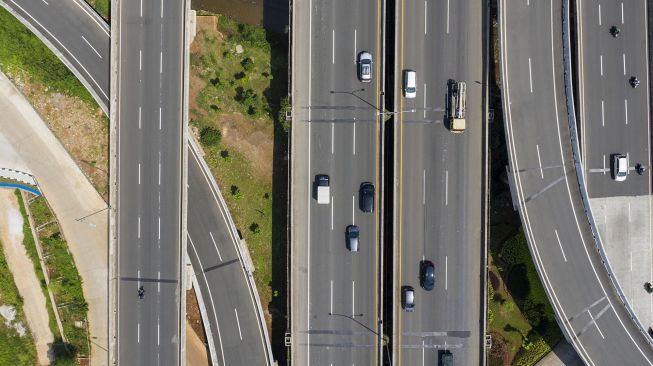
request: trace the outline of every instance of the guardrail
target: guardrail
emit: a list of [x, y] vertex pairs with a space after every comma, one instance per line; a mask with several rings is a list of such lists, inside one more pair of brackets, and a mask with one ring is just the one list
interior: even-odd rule
[[629, 302], [617, 280], [613, 272], [609, 261], [604, 251], [601, 239], [591, 208], [585, 182], [585, 178], [577, 133], [577, 124], [575, 110], [571, 61], [570, 34], [569, 7], [569, 0], [562, 0], [562, 15], [563, 61], [565, 95], [573, 158], [583, 207], [589, 222], [597, 251], [601, 257], [601, 261], [605, 268], [612, 285], [633, 322], [644, 336], [648, 343], [652, 346], [651, 338], [646, 336], [647, 334], [644, 326], [636, 316]]

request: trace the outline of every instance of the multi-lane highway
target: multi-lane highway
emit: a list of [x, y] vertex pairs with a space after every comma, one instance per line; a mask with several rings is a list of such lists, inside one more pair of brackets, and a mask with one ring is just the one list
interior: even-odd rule
[[[305, 0], [294, 2], [292, 76], [293, 113], [292, 158], [292, 258], [291, 263], [292, 359], [293, 365], [376, 365], [379, 361], [380, 320], [379, 277], [380, 246], [379, 239], [379, 203], [380, 125], [379, 121], [382, 59], [381, 48], [381, 0], [323, 2]], [[329, 204], [317, 204], [312, 192], [315, 174], [328, 174], [331, 182]], [[363, 213], [359, 207], [359, 187], [362, 182], [372, 182], [376, 188], [374, 213]], [[373, 61], [370, 83], [361, 83], [357, 77], [357, 55], [363, 51], [371, 52]], [[345, 228], [349, 225], [358, 225], [360, 229], [360, 250], [354, 253], [346, 249]]]
[[499, 16], [501, 47], [501, 72], [504, 116], [512, 182], [524, 229], [533, 258], [550, 301], [557, 315], [558, 324], [585, 364], [598, 365], [653, 365], [653, 351], [642, 333], [637, 329], [617, 297], [596, 248], [581, 199], [573, 158], [564, 87], [562, 45], [561, 0], [542, 1], [499, 2]]
[[[443, 351], [451, 351], [457, 364], [469, 365], [482, 363], [482, 332], [483, 316], [481, 312], [482, 253], [483, 247], [481, 232], [482, 198], [483, 137], [485, 120], [482, 111], [483, 86], [482, 27], [483, 1], [436, 1], [397, 1], [397, 36], [395, 82], [395, 106], [396, 116], [395, 143], [397, 192], [395, 247], [394, 365], [437, 365]], [[448, 103], [447, 90], [450, 80], [465, 81], [467, 85], [467, 130], [460, 135], [449, 132], [445, 118]], [[435, 287], [430, 292], [420, 288], [419, 275], [422, 260], [430, 260], [435, 266]], [[403, 69], [415, 70], [417, 75], [417, 96], [413, 99], [402, 98], [402, 76]], [[400, 286], [412, 286], [415, 290], [415, 310], [406, 313], [400, 306]]]
[[[181, 337], [182, 321], [181, 296], [186, 296], [181, 285], [182, 221], [182, 198], [186, 186], [182, 179], [182, 162], [185, 148], [182, 117], [184, 30], [185, 3], [170, 0], [143, 2], [123, 1], [118, 4], [118, 19], [113, 18], [114, 26], [120, 27], [113, 33], [118, 35], [118, 82], [114, 91], [117, 96], [117, 110], [111, 113], [117, 124], [117, 203], [116, 212], [118, 293], [117, 298], [117, 363], [137, 365], [158, 364], [176, 365], [181, 363]], [[146, 295], [140, 299], [136, 291], [142, 286]]]
[[[260, 315], [261, 310], [255, 299], [256, 288], [252, 277], [246, 278], [242, 263], [230, 262], [230, 266], [210, 271], [212, 275], [202, 276], [203, 270], [212, 269], [218, 250], [223, 257], [238, 258], [233, 252], [238, 238], [227, 235], [230, 231], [227, 221], [228, 212], [226, 207], [221, 201], [205, 198], [215, 196], [214, 189], [206, 179], [192, 179], [205, 174], [200, 167], [203, 159], [195, 154], [191, 146], [188, 170], [189, 217], [201, 217], [202, 226], [189, 223], [188, 234], [194, 241], [194, 248], [188, 240], [188, 253], [196, 273], [207, 311], [208, 320], [214, 337], [209, 339], [211, 349], [217, 350], [217, 358], [228, 360], [265, 360], [270, 363], [271, 355], [266, 328]], [[0, 1], [0, 5], [19, 15], [21, 21], [35, 31], [40, 38], [51, 37], [58, 40], [47, 44], [68, 65], [79, 63], [76, 68], [89, 71], [87, 75], [77, 75], [87, 85], [99, 84], [96, 100], [104, 110], [108, 111], [108, 98], [101, 98], [97, 95], [109, 95], [109, 27], [85, 5], [76, 0], [60, 2], [37, 3], [24, 0]], [[230, 298], [237, 302], [238, 306], [217, 306], [218, 299], [210, 295], [228, 293]], [[211, 231], [215, 240], [206, 240], [206, 228]], [[204, 255], [200, 255], [204, 267], [196, 260], [195, 251]], [[198, 196], [203, 198], [199, 203]]]

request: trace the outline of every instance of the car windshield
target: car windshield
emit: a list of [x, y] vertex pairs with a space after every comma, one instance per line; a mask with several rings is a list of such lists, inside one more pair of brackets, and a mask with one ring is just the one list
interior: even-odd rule
[[410, 87], [406, 88], [406, 91], [410, 93], [414, 93], [416, 90], [417, 89], [413, 87]]

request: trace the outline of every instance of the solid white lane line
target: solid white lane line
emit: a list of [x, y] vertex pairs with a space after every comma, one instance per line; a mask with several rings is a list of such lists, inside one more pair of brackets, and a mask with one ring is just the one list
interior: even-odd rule
[[142, 50], [139, 50], [139, 71], [142, 71]]
[[140, 321], [137, 325], [137, 343], [140, 343]]
[[141, 236], [141, 220], [140, 215], [137, 220], [137, 238], [140, 238]]
[[141, 182], [141, 163], [139, 163], [138, 166], [138, 183], [140, 186]]
[[622, 53], [623, 67], [623, 74], [626, 75], [626, 64], [625, 53]]
[[424, 3], [424, 33], [426, 36], [427, 32], [427, 1], [425, 0]]
[[333, 280], [331, 280], [330, 283], [330, 314], [334, 313], [333, 312]]
[[332, 29], [332, 64], [335, 64], [335, 31], [336, 30]]
[[142, 113], [142, 109], [139, 105], [138, 114], [138, 120], [139, 130], [141, 129]]
[[356, 224], [355, 223], [355, 196], [352, 196], [352, 225]]
[[445, 290], [448, 290], [448, 256], [445, 256]]
[[426, 104], [427, 96], [427, 85], [428, 84], [424, 83], [424, 87], [423, 89], [424, 93], [423, 104], [423, 118], [426, 118]]
[[625, 110], [625, 124], [628, 125], [628, 103], [627, 99], [624, 100]]
[[567, 259], [560, 240], [559, 235], [556, 228], [556, 230], [554, 230], [556, 237], [558, 243], [563, 257], [564, 261], [567, 262]]
[[587, 311], [591, 319], [599, 333], [601, 335], [602, 339], [606, 339], [605, 338], [598, 325], [596, 321], [593, 316], [589, 310], [588, 308]]
[[97, 49], [93, 47], [89, 41], [83, 36], [81, 36], [81, 37], [90, 48], [95, 52], [97, 56], [101, 59], [103, 58], [101, 54], [97, 51]]
[[354, 62], [356, 65], [357, 61], [357, 29], [354, 29]]
[[621, 23], [624, 24], [624, 12], [623, 1], [621, 4]]
[[[309, 49], [308, 53], [309, 57], [308, 68], [308, 102], [309, 106], [308, 113], [308, 121], [311, 122], [312, 112], [310, 107], [312, 102], [312, 62], [311, 58], [312, 52], [312, 0], [308, 0], [309, 18], [309, 30], [308, 43]], [[311, 255], [311, 212], [310, 208], [307, 212], [307, 220], [306, 241], [307, 245], [306, 256], [306, 263], [310, 263]], [[310, 298], [310, 284], [311, 274], [310, 265], [308, 265], [306, 272], [306, 313], [310, 314], [311, 307]], [[311, 171], [311, 133], [312, 123], [308, 123], [308, 138], [307, 149], [308, 153], [307, 166], [307, 171], [309, 175]], [[307, 360], [310, 360], [311, 347], [306, 347]], [[310, 329], [310, 317], [306, 317], [306, 323], [307, 329]], [[311, 197], [311, 191], [307, 189], [307, 199], [310, 203]], [[310, 333], [306, 335], [306, 340], [307, 344], [310, 344]], [[224, 356], [223, 358], [223, 365], [224, 363]]]
[[449, 34], [449, 0], [447, 0], [447, 10], [446, 27], [446, 33]]
[[159, 107], [159, 130], [163, 129], [162, 128], [162, 109], [163, 108]]
[[533, 89], [532, 74], [531, 60], [530, 56], [528, 60], [529, 72], [529, 78], [530, 88], [530, 92], [533, 93]]
[[445, 206], [448, 206], [448, 170], [446, 170], [445, 173]]
[[602, 55], [600, 55], [600, 75], [603, 76], [603, 62]]
[[356, 155], [356, 124], [355, 122], [352, 124], [353, 128], [353, 155]]
[[212, 232], [209, 231], [210, 237], [214, 246], [219, 257], [219, 259], [222, 263], [223, 259], [222, 258], [216, 242], [214, 239], [214, 235], [213, 237]]
[[604, 126], [604, 102], [602, 99], [601, 104], [601, 116], [602, 126]]
[[331, 230], [333, 230], [334, 226], [334, 199], [332, 195], [331, 197]]
[[599, 3], [598, 8], [598, 17], [599, 25], [602, 25], [601, 16], [601, 6]]
[[234, 308], [235, 315], [237, 323], [237, 324], [239, 335], [240, 340], [242, 341], [243, 339], [238, 315], [237, 310], [238, 309]]
[[334, 129], [335, 123], [332, 122], [331, 125], [331, 153], [334, 154]]
[[541, 160], [540, 152], [539, 148], [539, 144], [536, 144], [537, 155], [538, 157], [539, 168], [540, 170], [542, 180], [543, 178], [543, 170]]
[[160, 73], [162, 73], [163, 59], [162, 54], [162, 50], [160, 53]]
[[423, 173], [423, 198], [422, 202], [424, 206], [425, 205], [426, 193], [426, 171], [424, 168]]
[[351, 313], [353, 317], [355, 313], [355, 281], [352, 281], [352, 311]]

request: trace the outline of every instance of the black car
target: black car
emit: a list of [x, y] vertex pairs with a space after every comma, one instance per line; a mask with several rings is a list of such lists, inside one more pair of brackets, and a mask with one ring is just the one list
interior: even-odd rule
[[427, 260], [420, 261], [420, 286], [425, 290], [430, 291], [433, 289], [435, 280], [434, 265], [431, 261]]
[[359, 196], [359, 203], [360, 209], [364, 212], [374, 212], [374, 185], [369, 182], [365, 182], [360, 185]]

